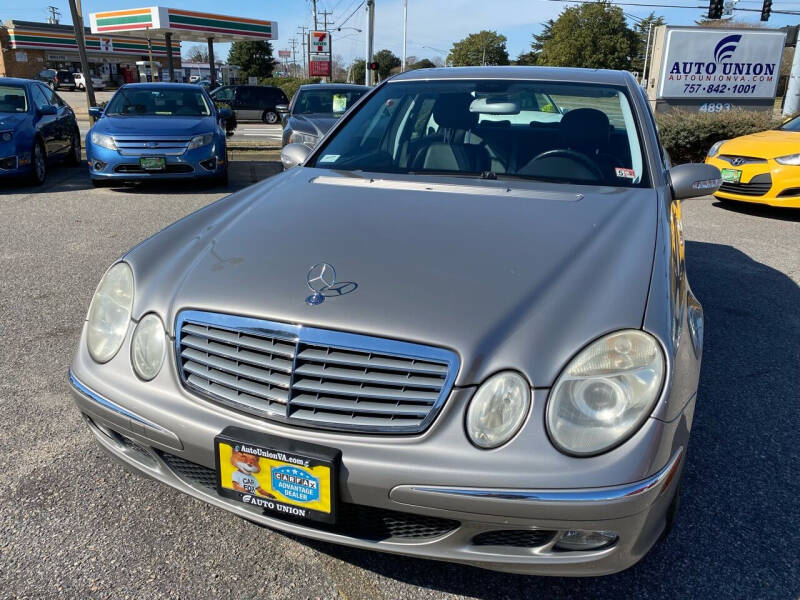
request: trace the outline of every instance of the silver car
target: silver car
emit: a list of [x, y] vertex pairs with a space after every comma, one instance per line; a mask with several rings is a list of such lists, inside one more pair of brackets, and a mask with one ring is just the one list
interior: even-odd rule
[[624, 72], [516, 67], [416, 70], [384, 81], [341, 119], [314, 149], [291, 143], [282, 152], [287, 171], [209, 205], [134, 247], [109, 268], [94, 294], [69, 376], [75, 400], [96, 443], [125, 465], [224, 510], [280, 531], [351, 546], [527, 574], [583, 576], [613, 573], [633, 565], [668, 531], [676, 511], [696, 399], [703, 335], [703, 313], [686, 280], [679, 200], [714, 192], [720, 172], [710, 165], [667, 165], [646, 99], [632, 76]]

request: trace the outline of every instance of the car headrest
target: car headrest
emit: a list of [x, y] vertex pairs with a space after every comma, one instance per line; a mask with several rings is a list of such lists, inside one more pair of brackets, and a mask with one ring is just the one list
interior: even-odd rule
[[433, 113], [434, 119], [439, 126], [448, 129], [461, 129], [465, 130], [470, 129], [476, 125], [478, 120], [478, 114], [470, 112], [469, 108], [471, 103], [474, 99], [470, 93], [455, 93], [441, 94], [438, 98], [434, 106]]
[[591, 108], [579, 108], [567, 112], [560, 121], [559, 135], [561, 143], [564, 147], [580, 150], [591, 153], [605, 150], [609, 145], [611, 129], [609, 120], [606, 114], [599, 110]]

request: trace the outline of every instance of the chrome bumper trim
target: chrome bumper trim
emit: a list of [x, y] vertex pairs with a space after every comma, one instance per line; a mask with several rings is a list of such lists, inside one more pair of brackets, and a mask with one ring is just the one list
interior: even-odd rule
[[[614, 487], [587, 489], [559, 490], [535, 490], [466, 488], [409, 486], [411, 490], [418, 493], [462, 497], [475, 497], [502, 500], [511, 500], [523, 502], [550, 502], [557, 503], [608, 502], [630, 499], [641, 495], [670, 481], [675, 476], [683, 454], [683, 447], [679, 447], [675, 452], [669, 462], [660, 470], [649, 478], [633, 483]], [[665, 484], [659, 495], [666, 488]]]
[[87, 398], [101, 405], [106, 408], [145, 426], [173, 437], [175, 435], [161, 426], [135, 413], [124, 408], [102, 396], [89, 388], [80, 381], [69, 368], [69, 382], [73, 387]]

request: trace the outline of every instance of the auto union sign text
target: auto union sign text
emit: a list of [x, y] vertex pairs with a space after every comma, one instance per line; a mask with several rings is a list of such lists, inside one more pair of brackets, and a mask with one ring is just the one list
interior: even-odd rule
[[767, 31], [732, 29], [721, 29], [677, 28], [667, 30], [658, 97], [668, 99], [695, 99], [706, 98], [729, 99], [765, 99], [774, 98], [778, 81], [785, 34], [781, 31]]

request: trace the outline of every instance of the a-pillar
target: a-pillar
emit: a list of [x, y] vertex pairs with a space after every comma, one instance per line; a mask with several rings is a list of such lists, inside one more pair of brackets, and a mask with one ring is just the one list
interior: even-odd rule
[[214, 56], [213, 37], [208, 37], [208, 53], [209, 59], [210, 73], [211, 89], [215, 88], [217, 83], [217, 79]]

